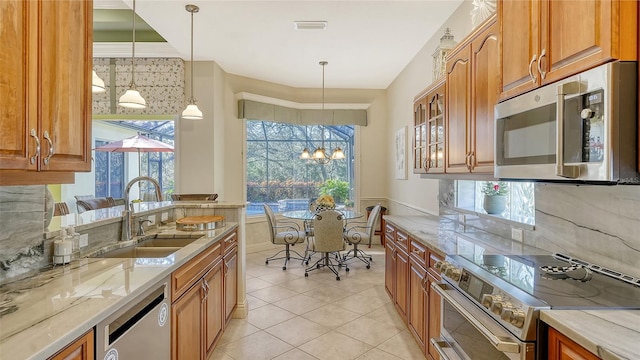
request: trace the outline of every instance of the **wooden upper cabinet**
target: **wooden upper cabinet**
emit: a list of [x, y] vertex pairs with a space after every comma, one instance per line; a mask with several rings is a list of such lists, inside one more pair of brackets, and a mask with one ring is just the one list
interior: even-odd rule
[[495, 14], [486, 21], [454, 50], [447, 59], [446, 108], [446, 146], [447, 150], [445, 172], [450, 173], [468, 173], [493, 174], [494, 158], [494, 107], [497, 102], [500, 90], [500, 67], [499, 28]]
[[452, 173], [468, 172], [468, 167], [469, 149], [470, 145], [467, 141], [467, 133], [469, 129], [469, 120], [471, 101], [470, 82], [471, 84], [471, 66], [470, 62], [471, 54], [471, 50], [470, 46], [463, 46], [453, 50], [448, 57], [446, 67], [447, 71], [446, 78], [446, 93], [445, 97], [446, 107], [445, 115], [446, 121], [446, 142], [447, 152], [445, 156], [445, 172]]
[[91, 1], [64, 0], [42, 1], [40, 16], [41, 20], [39, 48], [41, 82], [40, 93], [41, 135], [41, 152], [40, 169], [55, 171], [90, 171], [92, 95], [91, 90], [92, 58], [92, 5]]
[[414, 173], [444, 173], [444, 107], [445, 79], [442, 78], [421, 92], [414, 100], [414, 126], [413, 145]]
[[539, 53], [539, 26], [538, 22], [539, 14], [538, 1], [522, 0], [504, 0], [499, 3], [498, 8], [501, 30], [500, 34], [502, 46], [502, 89], [502, 98], [508, 98], [520, 93], [528, 91], [538, 86], [539, 76], [536, 69]]
[[492, 174], [494, 170], [494, 107], [498, 100], [500, 92], [500, 71], [499, 24], [495, 21], [471, 43], [472, 51], [472, 73], [471, 96], [472, 101], [471, 112], [471, 151], [469, 160], [471, 172]]
[[414, 123], [413, 146], [413, 173], [419, 174], [422, 173], [426, 173], [427, 168], [426, 157], [427, 136], [426, 131], [427, 127], [426, 120], [426, 95], [422, 95], [414, 99], [414, 104], [413, 108], [414, 112]]
[[586, 0], [582, 1], [566, 0], [503, 0], [499, 6], [501, 25], [503, 64], [502, 72], [503, 76], [502, 100], [509, 98], [537, 87], [554, 82], [612, 60], [637, 60], [637, 2], [624, 0]]
[[93, 1], [60, 0], [54, 1], [37, 0], [31, 1], [0, 1], [0, 12], [2, 19], [0, 30], [0, 46], [3, 50], [0, 60], [0, 115], [0, 185], [73, 183], [75, 171], [91, 171], [91, 90]]
[[16, 169], [25, 170], [30, 168], [29, 157], [29, 132], [30, 126], [37, 126], [35, 101], [36, 97], [36, 90], [35, 75], [37, 73], [35, 53], [31, 50], [37, 46], [35, 39], [37, 30], [33, 25], [33, 18], [38, 12], [33, 2], [20, 0], [0, 1], [0, 46], [3, 50], [0, 55], [0, 169]]

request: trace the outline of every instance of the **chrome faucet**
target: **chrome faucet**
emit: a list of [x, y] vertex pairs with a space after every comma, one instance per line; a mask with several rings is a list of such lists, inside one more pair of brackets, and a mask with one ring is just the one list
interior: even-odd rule
[[123, 218], [122, 231], [121, 241], [127, 241], [131, 240], [131, 221], [133, 209], [133, 204], [130, 204], [129, 199], [129, 194], [131, 189], [134, 184], [140, 181], [145, 180], [149, 181], [154, 185], [158, 202], [159, 201], [162, 201], [162, 197], [161, 190], [159, 183], [154, 179], [150, 177], [146, 176], [140, 176], [131, 180], [127, 185], [124, 193], [125, 209], [122, 213]]

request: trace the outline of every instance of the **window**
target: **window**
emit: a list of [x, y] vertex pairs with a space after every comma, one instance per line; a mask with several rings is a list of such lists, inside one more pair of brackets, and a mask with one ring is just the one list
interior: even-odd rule
[[[263, 214], [263, 204], [268, 204], [277, 212], [308, 208], [308, 202], [323, 192], [331, 193], [339, 204], [345, 204], [353, 200], [353, 160], [354, 126], [326, 126], [323, 133], [323, 126], [309, 126], [263, 121], [246, 120], [247, 132], [247, 200], [249, 204], [247, 210], [248, 215]], [[346, 156], [345, 160], [334, 160], [323, 166], [310, 160], [303, 160], [298, 158], [305, 147], [311, 151], [321, 146], [324, 133], [324, 146], [328, 153], [337, 147], [342, 148]]]
[[[499, 214], [490, 215], [500, 218], [531, 225], [535, 225], [535, 206], [534, 183], [530, 182], [499, 182], [507, 186], [508, 190], [506, 196], [505, 209]], [[456, 183], [456, 207], [461, 210], [471, 211], [480, 214], [487, 214], [483, 206], [485, 200], [482, 190], [485, 185], [484, 181], [457, 180]]]
[[[129, 180], [140, 175], [149, 176], [157, 180], [161, 187], [164, 199], [174, 191], [174, 152], [140, 152], [140, 172], [128, 173], [125, 180], [125, 159], [132, 159], [121, 152], [111, 152], [95, 151], [95, 190], [96, 196], [110, 196], [116, 198], [123, 197], [124, 188]], [[171, 120], [112, 120], [105, 122], [99, 120], [95, 123], [104, 123], [112, 127], [122, 128], [130, 130], [129, 134], [136, 132], [155, 140], [174, 145], [175, 122]], [[156, 192], [151, 183], [144, 181], [139, 183], [141, 194]], [[112, 141], [96, 140], [96, 147], [103, 145]], [[111, 132], [102, 133], [101, 137], [117, 137]], [[94, 133], [98, 133], [104, 129], [94, 127]], [[129, 135], [120, 135], [117, 140], [131, 136]], [[131, 156], [139, 156], [134, 152], [130, 152]]]
[[[112, 152], [96, 151], [94, 156], [95, 162], [95, 197], [105, 197], [110, 196], [114, 198], [123, 198], [124, 185], [124, 153]], [[95, 148], [108, 143], [109, 141], [95, 140]]]

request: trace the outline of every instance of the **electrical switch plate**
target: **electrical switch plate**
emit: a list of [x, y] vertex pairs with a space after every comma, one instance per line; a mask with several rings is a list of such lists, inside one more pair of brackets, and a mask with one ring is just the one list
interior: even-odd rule
[[148, 216], [149, 224], [150, 225], [154, 225], [156, 221], [156, 216], [154, 215], [150, 215]]
[[82, 248], [88, 246], [88, 234], [81, 234], [79, 238], [79, 247]]
[[464, 224], [466, 221], [466, 215], [460, 214], [459, 213], [458, 218], [459, 223]]
[[523, 241], [523, 229], [517, 228], [512, 228], [512, 235], [511, 235], [513, 240], [521, 242]]
[[165, 212], [161, 213], [161, 222], [165, 222], [168, 221], [168, 212]]

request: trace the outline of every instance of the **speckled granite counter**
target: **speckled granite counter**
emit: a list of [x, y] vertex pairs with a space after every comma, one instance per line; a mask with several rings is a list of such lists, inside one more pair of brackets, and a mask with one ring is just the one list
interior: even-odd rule
[[[541, 312], [541, 319], [590, 351], [598, 355], [605, 360], [640, 359], [640, 311], [610, 310], [547, 310]], [[418, 240], [432, 250], [444, 256], [479, 251], [486, 253], [496, 253], [522, 255], [549, 254], [547, 251], [529, 246], [470, 228], [454, 231], [456, 225], [453, 221], [432, 216], [399, 216], [385, 215], [384, 220], [409, 233], [411, 237]]]
[[605, 360], [631, 360], [640, 359], [640, 311], [612, 310], [547, 310], [541, 312], [540, 319], [545, 322], [588, 350]]
[[175, 230], [165, 231], [163, 236], [191, 236], [200, 238], [165, 258], [148, 259], [84, 258], [63, 266], [44, 271], [26, 279], [10, 282], [0, 286], [0, 359], [46, 359], [84, 333], [113, 312], [149, 288], [183, 264], [237, 227], [237, 223], [227, 222], [226, 226], [213, 230], [201, 232], [180, 232]]

